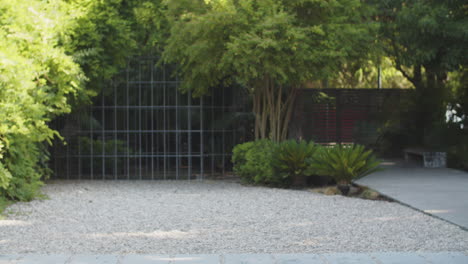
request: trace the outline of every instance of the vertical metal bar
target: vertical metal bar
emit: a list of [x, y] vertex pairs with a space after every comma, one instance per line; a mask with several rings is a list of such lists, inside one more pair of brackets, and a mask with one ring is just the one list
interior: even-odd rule
[[[157, 131], [153, 133], [157, 133], [156, 136], [156, 152], [155, 154], [156, 158], [157, 176], [159, 180], [160, 174], [160, 158], [159, 154], [160, 150], [160, 146], [159, 146], [161, 135], [159, 132], [160, 128], [160, 120], [162, 120], [162, 118], [160, 118], [160, 108], [157, 108], [156, 117], [157, 120], [155, 130], [157, 130]], [[157, 106], [161, 106], [160, 98], [161, 94], [161, 86], [158, 84], [156, 84], [156, 90], [157, 100], [156, 104]], [[158, 71], [160, 70], [157, 66], [154, 71]], [[159, 81], [159, 78], [156, 80]]]
[[[226, 142], [225, 137], [225, 133], [226, 129], [223, 124], [222, 131], [222, 172], [222, 176], [226, 175], [225, 174], [225, 154], [226, 156], [225, 146]], [[222, 89], [222, 117], [224, 121], [226, 113], [226, 109], [225, 96], [226, 96], [225, 91], [226, 88], [224, 86]]]
[[78, 179], [81, 180], [81, 163], [82, 165], [81, 143], [80, 136], [82, 132], [82, 128], [81, 123], [82, 118], [81, 116], [82, 112], [81, 111], [77, 113], [78, 117], [78, 132], [77, 136], [78, 146]]
[[188, 180], [192, 179], [191, 178], [192, 172], [192, 126], [191, 121], [192, 105], [191, 103], [192, 99], [192, 95], [190, 90], [188, 93], [188, 122], [187, 126], [188, 131], [187, 135], [188, 139]]
[[164, 180], [166, 180], [167, 174], [167, 159], [166, 155], [167, 155], [166, 128], [166, 87], [167, 89], [166, 82], [166, 77], [165, 66], [164, 64], [162, 69], [163, 73], [163, 158]]
[[[101, 127], [102, 139], [101, 146], [102, 144], [102, 179], [105, 179], [105, 156], [106, 158], [105, 147], [106, 142], [105, 137], [105, 112], [104, 91], [102, 91], [102, 98], [101, 96], [102, 104], [101, 114], [102, 118], [102, 123]], [[104, 87], [103, 90], [105, 89]]]
[[204, 120], [203, 119], [203, 97], [204, 96], [200, 97], [200, 179], [203, 180], [204, 176], [204, 151], [203, 132], [204, 127], [203, 124]]
[[93, 134], [94, 132], [92, 118], [93, 120], [93, 107], [89, 107], [90, 116], [89, 120], [90, 124], [90, 156], [91, 178], [93, 181], [94, 177], [94, 139], [93, 141], [94, 136]]
[[154, 180], [154, 85], [153, 87], [154, 82], [154, 78], [153, 74], [154, 68], [154, 61], [153, 58], [150, 62], [150, 72], [151, 70], [150, 77], [150, 86], [151, 92], [150, 90], [151, 98], [151, 145], [150, 149], [151, 153], [150, 155], [151, 159], [151, 179]]
[[117, 124], [117, 86], [114, 82], [114, 179], [117, 180], [118, 168], [118, 164], [117, 166], [118, 161], [117, 154], [117, 141], [118, 143], [117, 132], [118, 127]]
[[66, 142], [67, 142], [66, 151], [66, 175], [67, 179], [70, 179], [70, 159], [69, 161], [70, 157], [69, 158], [70, 154], [70, 145], [69, 138], [65, 138]]
[[[58, 150], [57, 146], [54, 146], [53, 149], [53, 154], [54, 152], [53, 158], [54, 164], [54, 174], [55, 178], [56, 178], [60, 177], [58, 172], [59, 172], [58, 168], [59, 160], [63, 159], [62, 153], [61, 152], [63, 151]], [[63, 171], [60, 171], [60, 175], [62, 172]]]
[[129, 181], [130, 177], [130, 110], [129, 112], [130, 106], [130, 100], [129, 91], [130, 79], [129, 75], [130, 67], [130, 58], [128, 62], [127, 61], [126, 80], [127, 84], [126, 85], [126, 92], [127, 104], [126, 108], [127, 116], [126, 114], [127, 132], [127, 155], [126, 159], [127, 163], [127, 178]]
[[179, 177], [179, 165], [180, 160], [179, 155], [179, 131], [179, 94], [177, 90], [177, 84], [176, 82], [174, 94], [175, 94], [175, 109], [176, 119], [175, 117], [176, 123], [176, 128], [175, 126], [176, 132], [176, 146], [175, 144], [176, 150], [176, 178], [178, 181]]
[[[212, 125], [211, 131], [209, 132], [211, 136], [211, 173], [214, 174], [215, 172], [215, 160], [216, 156], [215, 145], [215, 140], [216, 132], [213, 130], [215, 129]], [[214, 116], [215, 111], [215, 107], [214, 102], [215, 95], [213, 94], [212, 93], [211, 100], [211, 107], [210, 111], [211, 115], [211, 122], [213, 123], [215, 119], [215, 114]]]
[[[232, 105], [231, 111], [232, 113], [241, 112], [241, 110], [239, 106], [240, 104], [240, 99], [242, 95], [238, 90], [235, 90], [231, 88], [231, 93], [235, 94], [234, 95], [229, 97], [230, 99], [229, 105], [233, 104]], [[232, 159], [232, 147], [235, 146], [237, 139], [237, 130], [239, 126], [237, 119], [236, 122], [233, 124], [231, 129], [232, 137], [229, 147], [228, 152], [228, 164]]]
[[139, 131], [138, 134], [138, 138], [139, 152], [138, 150], [139, 156], [138, 160], [139, 164], [139, 178], [141, 181], [142, 177], [142, 134], [141, 129], [142, 131], [142, 126], [141, 122], [142, 122], [141, 118], [142, 112], [141, 89], [142, 75], [142, 63], [140, 60], [139, 65], [139, 74], [138, 95], [138, 127]]

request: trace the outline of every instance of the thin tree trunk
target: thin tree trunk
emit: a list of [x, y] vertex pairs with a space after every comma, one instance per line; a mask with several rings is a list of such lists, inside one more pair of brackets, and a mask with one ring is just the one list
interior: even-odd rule
[[[276, 85], [274, 81], [270, 77], [266, 75], [261, 82], [256, 85], [253, 94], [253, 110], [255, 114], [255, 140], [269, 138], [276, 142], [277, 142], [287, 139], [289, 124], [291, 119], [294, 106], [298, 92], [298, 87], [294, 86], [290, 88], [286, 88], [281, 85]], [[284, 92], [288, 93], [284, 98], [283, 95]]]
[[261, 129], [261, 138], [263, 139], [267, 138], [268, 134], [267, 133], [267, 128], [268, 122], [267, 124], [268, 118], [268, 100], [267, 96], [268, 94], [268, 90], [265, 88], [267, 87], [263, 87], [261, 96], [262, 102]]
[[275, 128], [275, 134], [278, 141], [280, 141], [282, 140], [281, 135], [282, 119], [283, 103], [282, 101], [283, 87], [284, 86], [280, 85], [278, 87], [278, 93], [277, 97], [276, 108], [275, 117], [277, 120]]
[[255, 136], [255, 140], [259, 140], [260, 138], [260, 123], [261, 125], [260, 116], [260, 102], [261, 96], [260, 98], [258, 89], [255, 89], [253, 92], [253, 110], [255, 117], [255, 125], [254, 130]]
[[284, 116], [282, 124], [281, 140], [285, 140], [287, 137], [289, 126], [290, 120], [291, 120], [294, 107], [298, 92], [298, 88], [294, 86], [290, 90], [286, 101], [284, 106], [284, 110], [281, 112], [285, 113]]

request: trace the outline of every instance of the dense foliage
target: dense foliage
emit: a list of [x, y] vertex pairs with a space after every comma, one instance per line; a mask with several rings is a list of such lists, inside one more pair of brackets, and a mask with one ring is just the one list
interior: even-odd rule
[[312, 172], [319, 175], [331, 176], [338, 184], [349, 184], [352, 180], [369, 174], [377, 170], [380, 163], [374, 156], [371, 150], [366, 150], [364, 146], [358, 145], [334, 145], [336, 146], [322, 148], [321, 151], [310, 160]]
[[248, 89], [253, 99], [253, 111], [256, 115], [255, 134], [256, 138], [270, 138], [276, 142], [287, 138], [288, 126], [298, 89], [311, 80], [318, 80], [333, 75], [344, 61], [365, 56], [372, 41], [374, 25], [371, 20], [369, 7], [356, 0], [321, 1], [311, 0], [259, 0], [253, 1], [214, 0], [210, 1], [195, 1], [187, 6], [175, 4], [168, 6], [171, 29], [164, 52], [166, 60], [178, 64], [184, 82], [182, 89], [191, 90], [197, 95], [206, 93], [207, 89], [225, 82], [237, 81]]
[[233, 152], [232, 161], [234, 165], [233, 170], [245, 183], [263, 184], [279, 186], [286, 184], [284, 178], [277, 178], [273, 173], [273, 168], [271, 163], [273, 150], [277, 144], [267, 139], [266, 139], [240, 144], [234, 147]]
[[344, 184], [348, 184], [355, 179], [369, 174], [378, 170], [380, 163], [373, 154], [371, 150], [366, 150], [364, 146], [360, 145], [339, 145], [323, 147], [312, 142], [290, 140], [279, 143], [274, 142], [270, 140], [265, 139], [237, 145], [233, 150], [233, 154], [232, 161], [234, 165], [234, 172], [243, 179], [246, 183], [267, 185], [279, 187], [290, 187], [291, 185], [302, 186], [306, 184], [305, 176], [314, 177], [314, 175], [331, 177], [337, 183]]
[[[468, 25], [466, 1], [458, 0], [416, 0], [412, 1], [391, 0], [387, 1], [375, 1], [379, 11], [378, 19], [381, 23], [381, 42], [386, 54], [395, 61], [395, 66], [415, 87], [413, 100], [409, 110], [402, 115], [404, 126], [408, 128], [413, 144], [429, 144], [433, 139], [434, 129], [444, 125], [447, 101], [450, 96], [450, 91], [447, 87], [449, 72], [458, 71], [465, 67], [468, 61], [468, 54], [466, 50], [468, 43], [468, 36], [466, 29]], [[468, 89], [466, 82], [463, 89]]]
[[293, 140], [288, 140], [280, 143], [274, 148], [271, 163], [273, 168], [273, 172], [277, 177], [285, 179], [292, 182], [295, 185], [299, 185], [303, 182], [305, 182], [305, 177], [312, 174], [309, 169], [310, 165], [309, 160], [313, 158], [315, 153], [319, 149], [319, 145], [315, 145], [312, 141], [308, 143], [303, 140], [299, 141]]
[[59, 1], [48, 1], [50, 2], [22, 0], [15, 1], [1, 0], [0, 5], [0, 158], [0, 196], [5, 196], [12, 199], [31, 200], [36, 194], [40, 185], [39, 178], [48, 175], [48, 170], [44, 169], [44, 165], [48, 157], [46, 149], [42, 142], [50, 142], [56, 134], [46, 123], [56, 116], [71, 111], [69, 100], [77, 95], [82, 88], [84, 77], [80, 68], [59, 44], [70, 25], [71, 19], [64, 14], [64, 5]]
[[161, 1], [157, 0], [105, 0], [101, 1], [89, 0], [72, 0], [67, 3], [68, 17], [72, 18], [73, 22], [70, 29], [67, 33], [67, 38], [63, 43], [68, 53], [72, 54], [74, 58], [80, 65], [88, 78], [87, 91], [94, 93], [99, 92], [126, 64], [128, 57], [139, 54], [157, 55], [165, 30], [165, 26]]

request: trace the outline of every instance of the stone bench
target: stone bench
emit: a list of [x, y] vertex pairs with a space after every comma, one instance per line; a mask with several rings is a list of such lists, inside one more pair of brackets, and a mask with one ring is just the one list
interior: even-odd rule
[[414, 155], [415, 156], [421, 156], [423, 159], [423, 163], [424, 167], [429, 168], [445, 168], [446, 166], [447, 154], [448, 153], [444, 152], [435, 151], [423, 148], [406, 148], [408, 149], [404, 149], [405, 159], [407, 162], [410, 160], [410, 156]]

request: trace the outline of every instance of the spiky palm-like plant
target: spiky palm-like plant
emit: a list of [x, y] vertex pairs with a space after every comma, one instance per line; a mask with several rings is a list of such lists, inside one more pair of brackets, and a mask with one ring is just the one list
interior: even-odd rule
[[310, 166], [309, 160], [313, 157], [319, 147], [312, 142], [307, 143], [306, 141], [287, 140], [280, 143], [277, 146], [274, 150], [272, 157], [272, 166], [276, 174], [282, 178], [292, 180], [293, 185], [303, 185], [305, 181], [305, 177], [310, 175], [309, 165]]
[[311, 159], [311, 169], [315, 174], [333, 177], [337, 183], [347, 185], [354, 179], [359, 178], [379, 170], [380, 161], [376, 159], [371, 150], [366, 151], [364, 146], [358, 145], [337, 145], [333, 147], [324, 148]]

